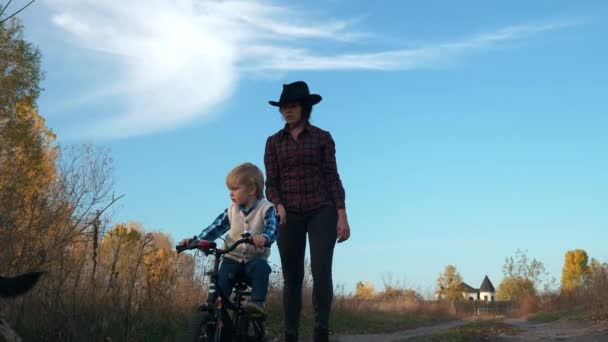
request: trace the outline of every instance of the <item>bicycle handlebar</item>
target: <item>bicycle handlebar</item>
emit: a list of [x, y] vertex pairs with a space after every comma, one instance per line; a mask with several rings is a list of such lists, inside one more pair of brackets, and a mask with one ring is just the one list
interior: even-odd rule
[[[217, 246], [215, 242], [208, 241], [204, 240], [200, 240], [195, 236], [187, 245], [183, 245], [179, 244], [175, 246], [177, 252], [180, 253], [186, 250], [197, 249], [204, 251], [206, 254], [210, 253], [214, 253], [219, 255], [226, 254], [232, 251], [242, 243], [254, 244], [253, 239], [250, 233], [241, 234], [242, 238], [236, 241], [229, 247], [224, 249], [220, 249], [215, 246]], [[270, 247], [271, 245], [268, 241], [263, 247]]]

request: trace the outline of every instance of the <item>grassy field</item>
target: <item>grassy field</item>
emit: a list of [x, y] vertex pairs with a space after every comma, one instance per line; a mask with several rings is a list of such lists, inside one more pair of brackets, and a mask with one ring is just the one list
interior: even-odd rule
[[560, 319], [564, 319], [578, 321], [591, 321], [595, 320], [592, 313], [587, 307], [581, 306], [577, 306], [564, 310], [565, 309], [545, 311], [542, 310], [529, 315], [527, 318], [532, 323], [549, 323]]
[[[385, 300], [362, 300], [347, 296], [336, 298], [330, 324], [330, 329], [338, 334], [384, 333], [430, 325], [453, 319], [454, 315], [447, 306], [399, 299]], [[283, 322], [282, 309], [279, 302], [269, 301], [269, 316], [266, 327], [270, 336], [283, 336]], [[300, 326], [300, 336], [311, 336], [313, 332], [314, 319], [312, 307], [305, 300], [302, 312], [302, 318]]]
[[[349, 296], [342, 296], [335, 299], [330, 325], [330, 329], [337, 334], [363, 334], [386, 333], [432, 325], [456, 318], [447, 307], [442, 305], [396, 299], [390, 300], [362, 300]], [[134, 335], [138, 337], [133, 341], [181, 341], [185, 339], [190, 315], [180, 315], [176, 314], [162, 319], [153, 319], [141, 317], [134, 317], [135, 321], [141, 323]], [[281, 303], [276, 297], [268, 302], [268, 318], [265, 326], [269, 337], [282, 337], [284, 324]], [[313, 336], [314, 318], [312, 307], [309, 301], [305, 301], [302, 310], [300, 333], [302, 337]], [[106, 328], [105, 333], [99, 335], [110, 337], [112, 341], [120, 340], [122, 331], [120, 326]], [[23, 337], [29, 337], [26, 333]]]
[[[445, 317], [422, 316], [414, 313], [382, 312], [335, 312], [332, 317], [330, 324], [331, 330], [338, 334], [354, 334], [377, 333], [383, 333], [413, 328], [435, 324], [444, 321]], [[275, 313], [271, 313], [266, 327], [270, 336], [282, 336], [283, 332], [283, 321], [279, 314]], [[314, 320], [311, 314], [305, 313], [302, 318], [300, 327], [301, 331], [301, 336], [311, 336], [313, 333], [313, 325]]]
[[540, 313], [536, 313], [529, 316], [528, 319], [531, 323], [549, 323], [557, 320], [561, 318], [562, 316], [561, 314], [555, 313], [550, 313], [538, 312]]

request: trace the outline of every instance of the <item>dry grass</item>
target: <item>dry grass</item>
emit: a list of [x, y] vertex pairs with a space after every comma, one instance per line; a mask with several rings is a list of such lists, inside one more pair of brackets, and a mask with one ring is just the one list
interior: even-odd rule
[[518, 313], [520, 316], [527, 317], [532, 314], [538, 312], [539, 308], [539, 301], [538, 297], [530, 295], [528, 295], [524, 297], [520, 300]]
[[526, 302], [522, 302], [522, 316], [535, 320], [539, 317], [553, 320], [561, 318], [565, 318], [583, 320], [608, 320], [608, 265], [604, 264], [587, 279], [584, 285], [568, 293], [562, 292], [545, 294], [534, 298], [526, 299]]
[[[357, 298], [351, 295], [339, 294], [334, 297], [330, 329], [339, 334], [355, 334], [388, 332], [413, 328], [433, 324], [455, 318], [455, 314], [449, 303], [430, 302], [400, 298], [384, 298], [380, 296], [369, 300]], [[270, 336], [281, 336], [283, 327], [281, 290], [277, 288], [270, 292], [268, 302], [269, 320], [267, 326]], [[305, 288], [303, 298], [302, 319], [300, 327], [302, 336], [310, 336], [313, 331], [314, 318], [310, 288]]]
[[397, 298], [383, 299], [360, 300], [350, 296], [341, 296], [336, 298], [334, 306], [334, 310], [338, 312], [374, 312], [397, 313], [407, 313], [443, 317], [451, 316], [454, 312], [448, 302], [431, 302]]

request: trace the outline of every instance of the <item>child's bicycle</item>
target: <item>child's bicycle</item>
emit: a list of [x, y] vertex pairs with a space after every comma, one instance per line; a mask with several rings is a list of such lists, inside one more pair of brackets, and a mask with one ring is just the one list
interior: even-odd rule
[[210, 281], [206, 303], [200, 306], [190, 321], [188, 336], [188, 341], [205, 342], [230, 342], [235, 341], [240, 342], [251, 341], [262, 342], [265, 336], [264, 322], [266, 317], [254, 317], [245, 310], [244, 303], [251, 293], [248, 289], [249, 280], [242, 274], [230, 274], [235, 277], [234, 302], [225, 296], [216, 285], [218, 277], [218, 269], [223, 255], [232, 251], [238, 246], [243, 243], [253, 244], [253, 239], [249, 233], [241, 234], [242, 238], [225, 249], [217, 248], [216, 243], [204, 240], [199, 240], [195, 237], [186, 245], [176, 245], [178, 254], [185, 250], [198, 249], [207, 255], [211, 254], [215, 255], [213, 270], [205, 273]]

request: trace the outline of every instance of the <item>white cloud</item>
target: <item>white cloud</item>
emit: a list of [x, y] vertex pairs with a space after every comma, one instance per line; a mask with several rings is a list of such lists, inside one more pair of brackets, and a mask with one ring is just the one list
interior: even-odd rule
[[176, 127], [198, 117], [205, 116], [214, 106], [229, 98], [242, 72], [308, 70], [367, 69], [383, 70], [408, 69], [432, 66], [459, 55], [560, 27], [559, 25], [516, 26], [455, 41], [425, 45], [410, 49], [328, 55], [319, 55], [306, 48], [306, 42], [311, 41], [347, 44], [368, 39], [370, 34], [353, 30], [357, 20], [319, 20], [310, 15], [263, 1], [215, 0], [135, 0], [113, 1], [85, 0], [46, 0], [53, 10], [53, 23], [71, 36], [79, 46], [109, 54], [115, 62], [116, 76], [111, 84], [99, 85], [99, 93], [125, 103], [124, 113], [100, 122], [92, 122], [88, 126], [96, 129], [80, 129], [88, 137], [93, 131], [104, 132], [111, 137], [134, 136]]

